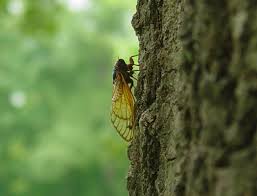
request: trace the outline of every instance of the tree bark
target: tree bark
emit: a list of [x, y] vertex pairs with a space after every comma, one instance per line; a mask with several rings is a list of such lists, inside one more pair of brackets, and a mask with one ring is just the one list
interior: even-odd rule
[[140, 56], [139, 60], [142, 70], [139, 76], [135, 95], [137, 100], [136, 105], [136, 118], [137, 122], [135, 137], [128, 150], [128, 154], [131, 164], [127, 181], [129, 195], [134, 196], [160, 195], [165, 196], [175, 195], [180, 196], [213, 196], [252, 196], [257, 195], [257, 84], [257, 2], [252, 0], [198, 0], [138, 0], [137, 11], [132, 20], [132, 24], [139, 39], [140, 47]]

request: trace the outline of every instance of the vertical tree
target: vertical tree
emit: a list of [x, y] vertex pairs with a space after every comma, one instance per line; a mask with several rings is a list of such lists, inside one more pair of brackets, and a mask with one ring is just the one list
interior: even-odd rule
[[257, 2], [250, 0], [241, 1], [235, 0], [201, 0], [197, 1], [189, 0], [139, 0], [136, 13], [132, 22], [140, 43], [140, 56], [139, 61], [144, 70], [140, 74], [136, 91], [137, 105], [137, 120], [136, 135], [128, 150], [131, 166], [128, 176], [128, 188], [130, 195], [138, 196], [155, 195], [197, 196], [201, 195], [230, 196], [249, 196], [257, 194], [257, 175], [256, 171], [257, 159], [257, 57]]

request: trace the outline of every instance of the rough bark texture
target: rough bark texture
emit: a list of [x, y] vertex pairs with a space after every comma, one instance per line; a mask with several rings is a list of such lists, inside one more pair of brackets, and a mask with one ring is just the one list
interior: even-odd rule
[[140, 74], [136, 91], [137, 105], [137, 125], [136, 136], [128, 150], [128, 155], [131, 161], [131, 165], [128, 177], [128, 189], [131, 196], [163, 195], [190, 196], [208, 195], [221, 196], [252, 196], [257, 195], [257, 84], [257, 2], [252, 0], [198, 0], [138, 0], [137, 11], [132, 22], [140, 43], [140, 55], [139, 62], [144, 70]]

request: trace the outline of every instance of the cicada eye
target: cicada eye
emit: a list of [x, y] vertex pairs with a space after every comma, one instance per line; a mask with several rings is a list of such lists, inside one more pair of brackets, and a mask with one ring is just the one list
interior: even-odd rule
[[116, 71], [114, 69], [112, 74], [113, 80], [113, 84], [116, 78]]
[[125, 61], [123, 60], [125, 59], [120, 59], [119, 58], [118, 63], [124, 65], [125, 64], [126, 65]]

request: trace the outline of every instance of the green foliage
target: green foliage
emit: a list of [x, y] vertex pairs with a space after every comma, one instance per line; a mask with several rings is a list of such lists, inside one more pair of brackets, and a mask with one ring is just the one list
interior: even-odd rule
[[0, 37], [0, 132], [1, 136], [0, 143], [0, 195], [28, 196], [63, 195], [88, 195], [92, 196], [107, 195], [127, 195], [125, 177], [128, 164], [126, 153], [126, 145], [115, 132], [110, 123], [109, 116], [111, 100], [112, 82], [111, 71], [117, 56], [127, 58], [131, 55], [137, 53], [137, 49], [134, 34], [126, 18], [134, 12], [128, 11], [137, 3], [132, 1], [122, 2], [108, 0], [91, 2], [91, 8], [81, 12], [71, 12], [59, 1], [24, 1], [22, 11], [13, 13], [8, 6], [14, 1], [0, 1], [1, 24]]

